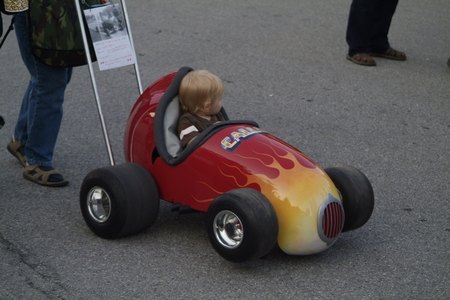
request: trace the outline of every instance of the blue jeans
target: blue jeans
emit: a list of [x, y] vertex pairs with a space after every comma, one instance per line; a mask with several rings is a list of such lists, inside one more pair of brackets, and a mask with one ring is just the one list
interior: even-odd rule
[[30, 165], [35, 165], [52, 167], [53, 154], [63, 115], [63, 105], [65, 89], [71, 78], [72, 72], [72, 68], [61, 68], [48, 66], [42, 63], [32, 54], [29, 37], [30, 37], [27, 16], [27, 12], [16, 14], [15, 23], [15, 30], [22, 59], [31, 76], [30, 80], [23, 99], [13, 137], [24, 145], [24, 151], [27, 161]]

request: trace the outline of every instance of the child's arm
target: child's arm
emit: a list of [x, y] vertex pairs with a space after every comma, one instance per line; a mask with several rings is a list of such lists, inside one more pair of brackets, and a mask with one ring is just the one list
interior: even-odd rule
[[199, 132], [198, 128], [194, 126], [192, 122], [189, 119], [189, 118], [184, 115], [180, 118], [178, 125], [178, 132], [179, 138], [181, 142], [181, 145], [184, 149], [199, 133]]

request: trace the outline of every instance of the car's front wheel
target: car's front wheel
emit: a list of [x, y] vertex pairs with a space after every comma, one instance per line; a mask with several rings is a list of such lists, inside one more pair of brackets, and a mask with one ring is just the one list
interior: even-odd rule
[[345, 215], [345, 219], [343, 231], [353, 230], [362, 227], [370, 218], [374, 208], [374, 194], [372, 186], [367, 177], [359, 170], [353, 167], [348, 166], [344, 167], [331, 167], [324, 170], [331, 179], [340, 193], [342, 198]]
[[210, 241], [215, 250], [223, 257], [228, 260], [234, 262], [240, 262], [255, 258], [259, 258], [264, 256], [272, 250], [276, 244], [278, 232], [278, 221], [274, 210], [271, 204], [264, 195], [257, 191], [252, 189], [237, 189], [223, 194], [213, 201], [207, 212], [207, 230]]
[[104, 167], [91, 171], [84, 179], [80, 191], [80, 206], [83, 217], [89, 228], [97, 235], [103, 238], [112, 239], [134, 234], [147, 228], [156, 220], [159, 209], [159, 194], [155, 183], [151, 175], [142, 167], [136, 164], [125, 163], [120, 165]]

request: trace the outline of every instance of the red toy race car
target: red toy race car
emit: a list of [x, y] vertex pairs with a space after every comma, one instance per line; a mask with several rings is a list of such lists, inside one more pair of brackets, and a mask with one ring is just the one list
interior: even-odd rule
[[88, 174], [84, 180], [80, 192], [80, 205], [83, 216], [90, 229], [100, 237], [111, 239], [136, 233], [149, 227], [157, 218], [160, 199], [206, 213], [208, 236], [215, 250], [225, 259], [236, 262], [264, 256], [277, 244], [281, 250], [289, 254], [302, 255], [315, 253], [325, 250], [335, 242], [342, 232], [359, 228], [369, 220], [374, 206], [374, 194], [371, 184], [364, 174], [352, 167], [336, 167], [323, 170], [299, 150], [260, 128], [252, 121], [226, 120], [215, 124], [203, 132], [185, 149], [181, 149], [176, 132], [177, 119], [179, 115], [178, 90], [182, 78], [193, 69], [184, 66], [177, 72], [166, 75], [148, 87], [136, 102], [130, 114], [124, 140], [125, 157], [129, 163], [96, 169]]

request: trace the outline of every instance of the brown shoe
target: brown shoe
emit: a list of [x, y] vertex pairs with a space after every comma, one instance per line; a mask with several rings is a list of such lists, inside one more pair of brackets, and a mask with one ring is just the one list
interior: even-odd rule
[[352, 55], [347, 55], [347, 57], [346, 58], [356, 64], [367, 66], [376, 66], [376, 62], [375, 61], [371, 55], [367, 53], [356, 53]]
[[14, 139], [14, 137], [13, 137], [7, 146], [7, 150], [16, 158], [22, 167], [25, 167], [26, 163], [26, 159], [23, 150], [24, 145], [20, 142]]
[[405, 53], [401, 51], [396, 50], [392, 48], [388, 48], [385, 52], [381, 53], [372, 53], [371, 55], [375, 57], [379, 57], [388, 59], [393, 60], [401, 61], [405, 61], [407, 58]]

